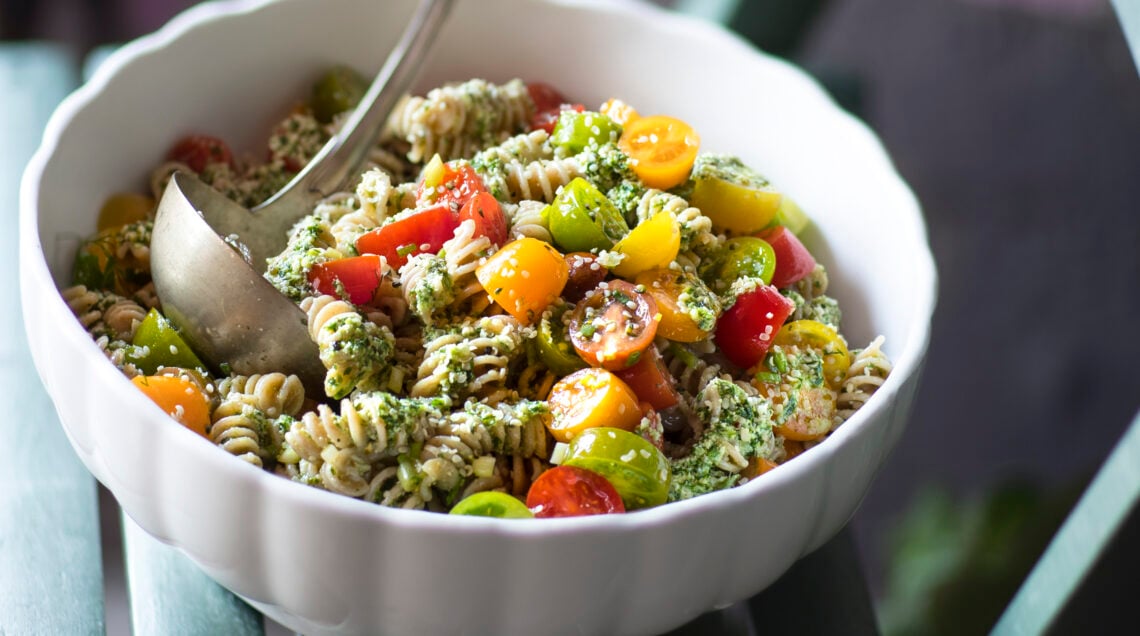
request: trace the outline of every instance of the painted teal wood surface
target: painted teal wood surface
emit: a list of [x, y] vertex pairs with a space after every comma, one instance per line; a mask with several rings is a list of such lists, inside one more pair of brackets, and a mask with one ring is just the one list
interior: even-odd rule
[[1140, 413], [1133, 422], [1061, 528], [995, 627], [992, 636], [1018, 636], [1044, 633], [1058, 617], [1110, 542], [1140, 501]]
[[59, 48], [41, 44], [0, 44], [0, 173], [0, 295], [10, 300], [0, 307], [0, 330], [10, 336], [0, 340], [0, 400], [8, 409], [0, 424], [4, 455], [0, 465], [0, 634], [103, 634], [104, 628], [102, 566], [95, 482], [72, 451], [29, 357], [18, 300], [17, 251], [18, 185], [24, 166], [38, 145], [43, 128], [54, 107], [78, 82], [73, 64]]
[[176, 634], [184, 636], [210, 636], [222, 634], [229, 636], [259, 635], [263, 633], [263, 622], [261, 614], [209, 578], [181, 553], [148, 535], [124, 514], [122, 524], [132, 630], [136, 634]]
[[1135, 63], [1140, 71], [1140, 1], [1134, 0], [1113, 0], [1113, 5], [1123, 30], [1125, 37], [1129, 44]]

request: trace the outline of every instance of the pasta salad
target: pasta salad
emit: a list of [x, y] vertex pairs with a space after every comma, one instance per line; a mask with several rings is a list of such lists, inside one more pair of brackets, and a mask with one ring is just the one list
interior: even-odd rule
[[312, 94], [271, 131], [265, 161], [241, 160], [215, 136], [188, 135], [175, 144], [151, 178], [153, 194], [121, 193], [108, 198], [100, 212], [97, 233], [81, 246], [65, 301], [111, 362], [177, 421], [244, 461], [298, 482], [387, 506], [504, 517], [548, 517], [633, 511], [741, 485], [819, 443], [866, 402], [891, 371], [880, 337], [854, 350], [840, 333], [841, 308], [828, 293], [828, 273], [797, 237], [810, 221], [793, 201], [735, 156], [703, 151], [695, 128], [673, 116], [641, 114], [615, 97], [591, 111], [543, 83], [466, 81], [405, 98], [369, 157], [368, 166], [347, 191], [328, 197], [292, 229], [284, 252], [257, 266], [278, 290], [301, 306], [327, 372], [322, 395], [307, 394], [299, 378], [280, 371], [245, 376], [205, 366], [165, 316], [149, 275], [149, 245], [156, 199], [175, 170], [190, 173], [249, 208], [281, 189], [320, 150], [364, 92], [365, 81], [349, 68], [333, 68], [316, 82]]

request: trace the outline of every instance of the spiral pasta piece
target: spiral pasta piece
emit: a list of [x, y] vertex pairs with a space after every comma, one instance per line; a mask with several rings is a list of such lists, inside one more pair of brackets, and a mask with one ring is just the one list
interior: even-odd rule
[[681, 237], [680, 251], [714, 249], [722, 240], [712, 230], [712, 221], [696, 208], [691, 206], [681, 197], [656, 189], [650, 189], [643, 194], [636, 209], [637, 222], [643, 222], [662, 212], [667, 212], [676, 219], [680, 227]]
[[515, 238], [530, 237], [549, 243], [553, 243], [553, 238], [546, 220], [542, 215], [542, 211], [546, 206], [542, 201], [522, 200], [516, 205], [506, 204], [502, 207], [508, 215], [508, 219], [510, 224], [509, 235]]
[[244, 394], [252, 397], [254, 406], [271, 418], [275, 418], [281, 415], [298, 416], [305, 400], [304, 388], [299, 377], [278, 372], [266, 373], [268, 374], [236, 375], [227, 377], [218, 382], [217, 389], [220, 396], [227, 398], [233, 394]]
[[365, 319], [351, 304], [328, 295], [316, 296], [302, 300], [301, 309], [307, 313], [310, 336], [318, 346], [321, 360], [326, 367], [325, 390], [328, 397], [343, 398], [354, 389], [371, 390], [384, 386], [390, 365], [393, 346], [393, 336], [390, 330]]
[[434, 455], [457, 454], [466, 464], [474, 461], [477, 457], [489, 455], [507, 455], [527, 458], [548, 455], [546, 421], [548, 417], [548, 410], [544, 402], [521, 400], [514, 402], [504, 402], [494, 405], [472, 401], [466, 402], [462, 410], [447, 414], [436, 427], [434, 434], [426, 441], [425, 450], [433, 448]]
[[577, 157], [570, 157], [539, 160], [528, 163], [513, 161], [503, 166], [503, 181], [506, 189], [503, 201], [518, 202], [524, 200], [540, 200], [548, 203], [552, 201], [560, 188], [584, 173]]
[[475, 272], [481, 259], [493, 253], [494, 246], [486, 235], [475, 235], [475, 220], [467, 219], [458, 225], [453, 237], [444, 243], [442, 250], [454, 291], [454, 297], [448, 307], [457, 314], [476, 315], [483, 313], [487, 309], [491, 302], [485, 290], [476, 277]]
[[407, 156], [410, 161], [419, 162], [437, 153], [445, 160], [461, 157], [468, 157], [480, 150], [500, 142], [524, 129], [533, 115], [534, 105], [523, 82], [518, 79], [499, 86], [478, 78], [465, 82], [433, 89], [424, 97], [410, 97], [394, 111], [388, 122], [390, 133], [409, 142], [411, 146]]
[[210, 438], [215, 444], [241, 459], [262, 468], [265, 459], [276, 456], [276, 450], [284, 436], [275, 435], [276, 428], [272, 426], [265, 414], [255, 407], [253, 396], [237, 393], [223, 399], [211, 416], [212, 422], [209, 433]]
[[493, 401], [502, 400], [512, 393], [506, 386], [507, 371], [512, 357], [521, 351], [524, 334], [517, 320], [507, 315], [497, 315], [473, 319], [468, 318], [458, 325], [437, 331], [426, 339], [424, 357], [417, 374], [417, 379], [410, 392], [415, 396], [447, 395], [457, 400], [474, 395]]
[[882, 386], [892, 369], [892, 364], [881, 348], [885, 338], [879, 336], [870, 343], [867, 348], [854, 352], [852, 362], [842, 383], [836, 403], [836, 412], [837, 424], [848, 419], [869, 400], [872, 394]]

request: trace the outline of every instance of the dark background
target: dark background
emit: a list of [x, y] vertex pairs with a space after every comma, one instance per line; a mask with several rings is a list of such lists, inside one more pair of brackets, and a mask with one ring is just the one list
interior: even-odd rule
[[[1118, 23], [1107, 0], [758, 0], [742, 3], [731, 24], [764, 49], [797, 61], [823, 81], [839, 102], [866, 120], [879, 135], [924, 207], [941, 282], [926, 371], [910, 425], [852, 523], [887, 632], [900, 632], [910, 621], [897, 608], [922, 586], [904, 576], [911, 548], [951, 554], [966, 565], [946, 575], [941, 590], [977, 583], [979, 554], [1000, 560], [991, 578], [1008, 579], [987, 602], [1002, 608], [1086, 479], [1093, 474], [1140, 408], [1140, 80]], [[53, 38], [68, 43], [78, 58], [94, 45], [125, 40], [158, 27], [189, 0], [0, 0], [0, 38]], [[964, 544], [978, 518], [1020, 524], [1004, 543]], [[963, 529], [931, 540], [933, 526]], [[994, 612], [973, 604], [982, 626]]]

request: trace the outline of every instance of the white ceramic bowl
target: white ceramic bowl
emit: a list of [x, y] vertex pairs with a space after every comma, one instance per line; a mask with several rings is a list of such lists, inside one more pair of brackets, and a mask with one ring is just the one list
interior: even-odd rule
[[57, 110], [23, 181], [21, 208], [21, 283], [27, 329], [36, 365], [78, 455], [143, 529], [182, 550], [215, 579], [282, 623], [303, 633], [658, 633], [757, 592], [846, 524], [906, 424], [929, 334], [937, 282], [919, 207], [871, 131], [836, 107], [816, 84], [795, 68], [758, 53], [725, 30], [638, 4], [462, 0], [440, 38], [419, 89], [469, 77], [544, 79], [588, 105], [617, 94], [644, 113], [672, 113], [697, 127], [705, 149], [737, 153], [795, 198], [817, 223], [807, 242], [831, 273], [832, 290], [845, 309], [844, 331], [855, 346], [883, 333], [896, 370], [872, 401], [819, 447], [742, 487], [629, 515], [516, 522], [385, 509], [290, 482], [236, 460], [183, 427], [175, 426], [104, 359], [55, 290], [66, 284], [75, 245], [94, 230], [97, 206], [111, 192], [145, 188], [145, 177], [174, 139], [189, 131], [207, 132], [252, 149], [289, 104], [303, 95], [315, 74], [332, 63], [346, 62], [366, 71], [377, 69], [413, 10], [410, 0], [286, 0], [206, 4], [182, 14], [156, 34], [125, 46]]

